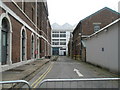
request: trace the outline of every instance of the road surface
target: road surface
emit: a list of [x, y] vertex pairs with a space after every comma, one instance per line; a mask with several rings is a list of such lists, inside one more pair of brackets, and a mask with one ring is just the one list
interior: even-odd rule
[[45, 83], [41, 86], [39, 86], [40, 82], [45, 79], [74, 79], [91, 78], [101, 78], [108, 77], [106, 78], [114, 77], [118, 77], [113, 74], [103, 69], [98, 68], [92, 65], [86, 63], [71, 59], [65, 56], [59, 56], [58, 60], [56, 61], [52, 61], [45, 66], [43, 68], [34, 78], [30, 80], [30, 83], [33, 88], [117, 88], [118, 86], [118, 85], [117, 81], [89, 81], [73, 82], [51, 82]]

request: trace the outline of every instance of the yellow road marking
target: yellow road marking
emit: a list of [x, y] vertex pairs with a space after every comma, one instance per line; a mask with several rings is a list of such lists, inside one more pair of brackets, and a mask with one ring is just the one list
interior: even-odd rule
[[[43, 77], [45, 77], [50, 71], [52, 69], [53, 63], [47, 69], [35, 82], [32, 83], [32, 85], [31, 85], [34, 88], [37, 87], [38, 84], [39, 84], [39, 82], [43, 79]], [[38, 82], [38, 83], [37, 82]], [[34, 86], [34, 87], [33, 86]]]
[[51, 70], [53, 66], [53, 64], [52, 64], [48, 71], [46, 73], [36, 84], [33, 88], [36, 88], [40, 82], [44, 79]]
[[39, 80], [39, 78], [40, 80], [42, 76], [48, 71], [52, 64], [50, 64], [46, 71], [37, 79], [33, 82], [31, 86], [33, 87], [35, 83], [37, 83]]

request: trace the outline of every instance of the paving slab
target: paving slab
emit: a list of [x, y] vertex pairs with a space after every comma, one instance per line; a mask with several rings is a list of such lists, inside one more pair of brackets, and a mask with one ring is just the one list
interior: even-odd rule
[[[28, 80], [32, 78], [33, 77], [30, 78], [31, 74], [33, 76], [32, 74], [34, 73], [44, 65], [48, 63], [50, 60], [51, 59], [45, 59], [41, 60], [37, 60], [33, 62], [26, 64], [23, 65], [9, 70], [2, 72], [2, 80], [4, 81], [19, 80], [25, 80], [30, 81]], [[9, 88], [12, 86], [10, 85], [4, 85], [4, 88]]]

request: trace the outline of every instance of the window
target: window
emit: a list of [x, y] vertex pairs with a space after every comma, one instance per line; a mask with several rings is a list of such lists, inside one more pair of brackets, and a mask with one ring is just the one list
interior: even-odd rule
[[52, 37], [59, 37], [59, 34], [52, 34]]
[[60, 33], [67, 33], [64, 31], [60, 31]]
[[31, 58], [34, 58], [34, 36], [32, 34], [31, 41]]
[[37, 15], [37, 25], [39, 28], [39, 17]]
[[60, 37], [66, 37], [66, 34], [60, 34]]
[[60, 48], [60, 50], [66, 50], [66, 48]]
[[4, 18], [2, 21], [2, 33], [1, 31], [2, 35], [1, 33], [2, 37], [1, 36], [2, 40], [1, 38], [2, 44], [1, 43], [2, 47], [2, 49], [1, 47], [2, 51], [2, 60], [1, 58], [2, 62], [2, 65], [7, 64], [7, 56], [8, 52], [7, 54], [8, 50], [8, 44], [7, 46], [8, 42], [8, 36], [9, 28], [9, 24], [7, 23], [9, 23], [7, 19], [8, 18]]
[[66, 41], [66, 39], [60, 39], [60, 41]]
[[21, 49], [20, 50], [21, 54], [20, 57], [21, 55], [20, 59], [21, 61], [25, 61], [27, 59], [26, 55], [27, 57], [27, 52], [26, 54], [27, 48], [27, 44], [26, 46], [27, 42], [27, 35], [25, 27], [23, 26], [21, 29], [21, 44], [20, 45]]
[[34, 18], [34, 8], [32, 6], [32, 22]]
[[60, 45], [66, 45], [66, 42], [60, 42]]
[[59, 45], [59, 42], [52, 42], [52, 45]]
[[52, 41], [59, 41], [59, 39], [52, 39]]
[[98, 31], [99, 29], [100, 31], [100, 26], [99, 25], [95, 25], [94, 28], [94, 32]]
[[23, 29], [22, 34], [22, 61], [26, 60], [25, 59], [25, 51], [26, 53], [25, 49], [26, 45], [24, 44], [26, 44], [25, 35], [25, 31]]
[[100, 24], [102, 23], [93, 23], [94, 27], [94, 32], [98, 31], [99, 29], [100, 31]]
[[0, 20], [1, 26], [1, 37], [0, 35], [1, 39], [0, 42], [1, 40], [0, 44], [1, 44], [0, 46], [1, 50], [0, 48], [1, 51], [0, 52], [1, 56], [0, 54], [1, 58], [0, 59], [1, 65], [10, 64], [12, 64], [12, 58], [11, 60], [12, 54], [12, 24], [10, 19], [8, 15], [9, 14], [3, 13], [1, 15], [1, 22]]
[[59, 33], [59, 31], [54, 31], [51, 33]]

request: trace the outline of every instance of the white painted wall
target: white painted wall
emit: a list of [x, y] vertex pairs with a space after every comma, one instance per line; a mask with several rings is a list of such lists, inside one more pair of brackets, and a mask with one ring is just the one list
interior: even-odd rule
[[[113, 25], [108, 27], [108, 31], [103, 31], [94, 36], [93, 36], [85, 41], [86, 47], [86, 61], [94, 64], [97, 65], [101, 66], [108, 69], [112, 71], [118, 72], [118, 23], [116, 23]], [[104, 48], [104, 51], [102, 51], [102, 48]]]
[[68, 44], [70, 37], [70, 31], [66, 31], [66, 42], [67, 40], [66, 45], [66, 55], [68, 55]]

